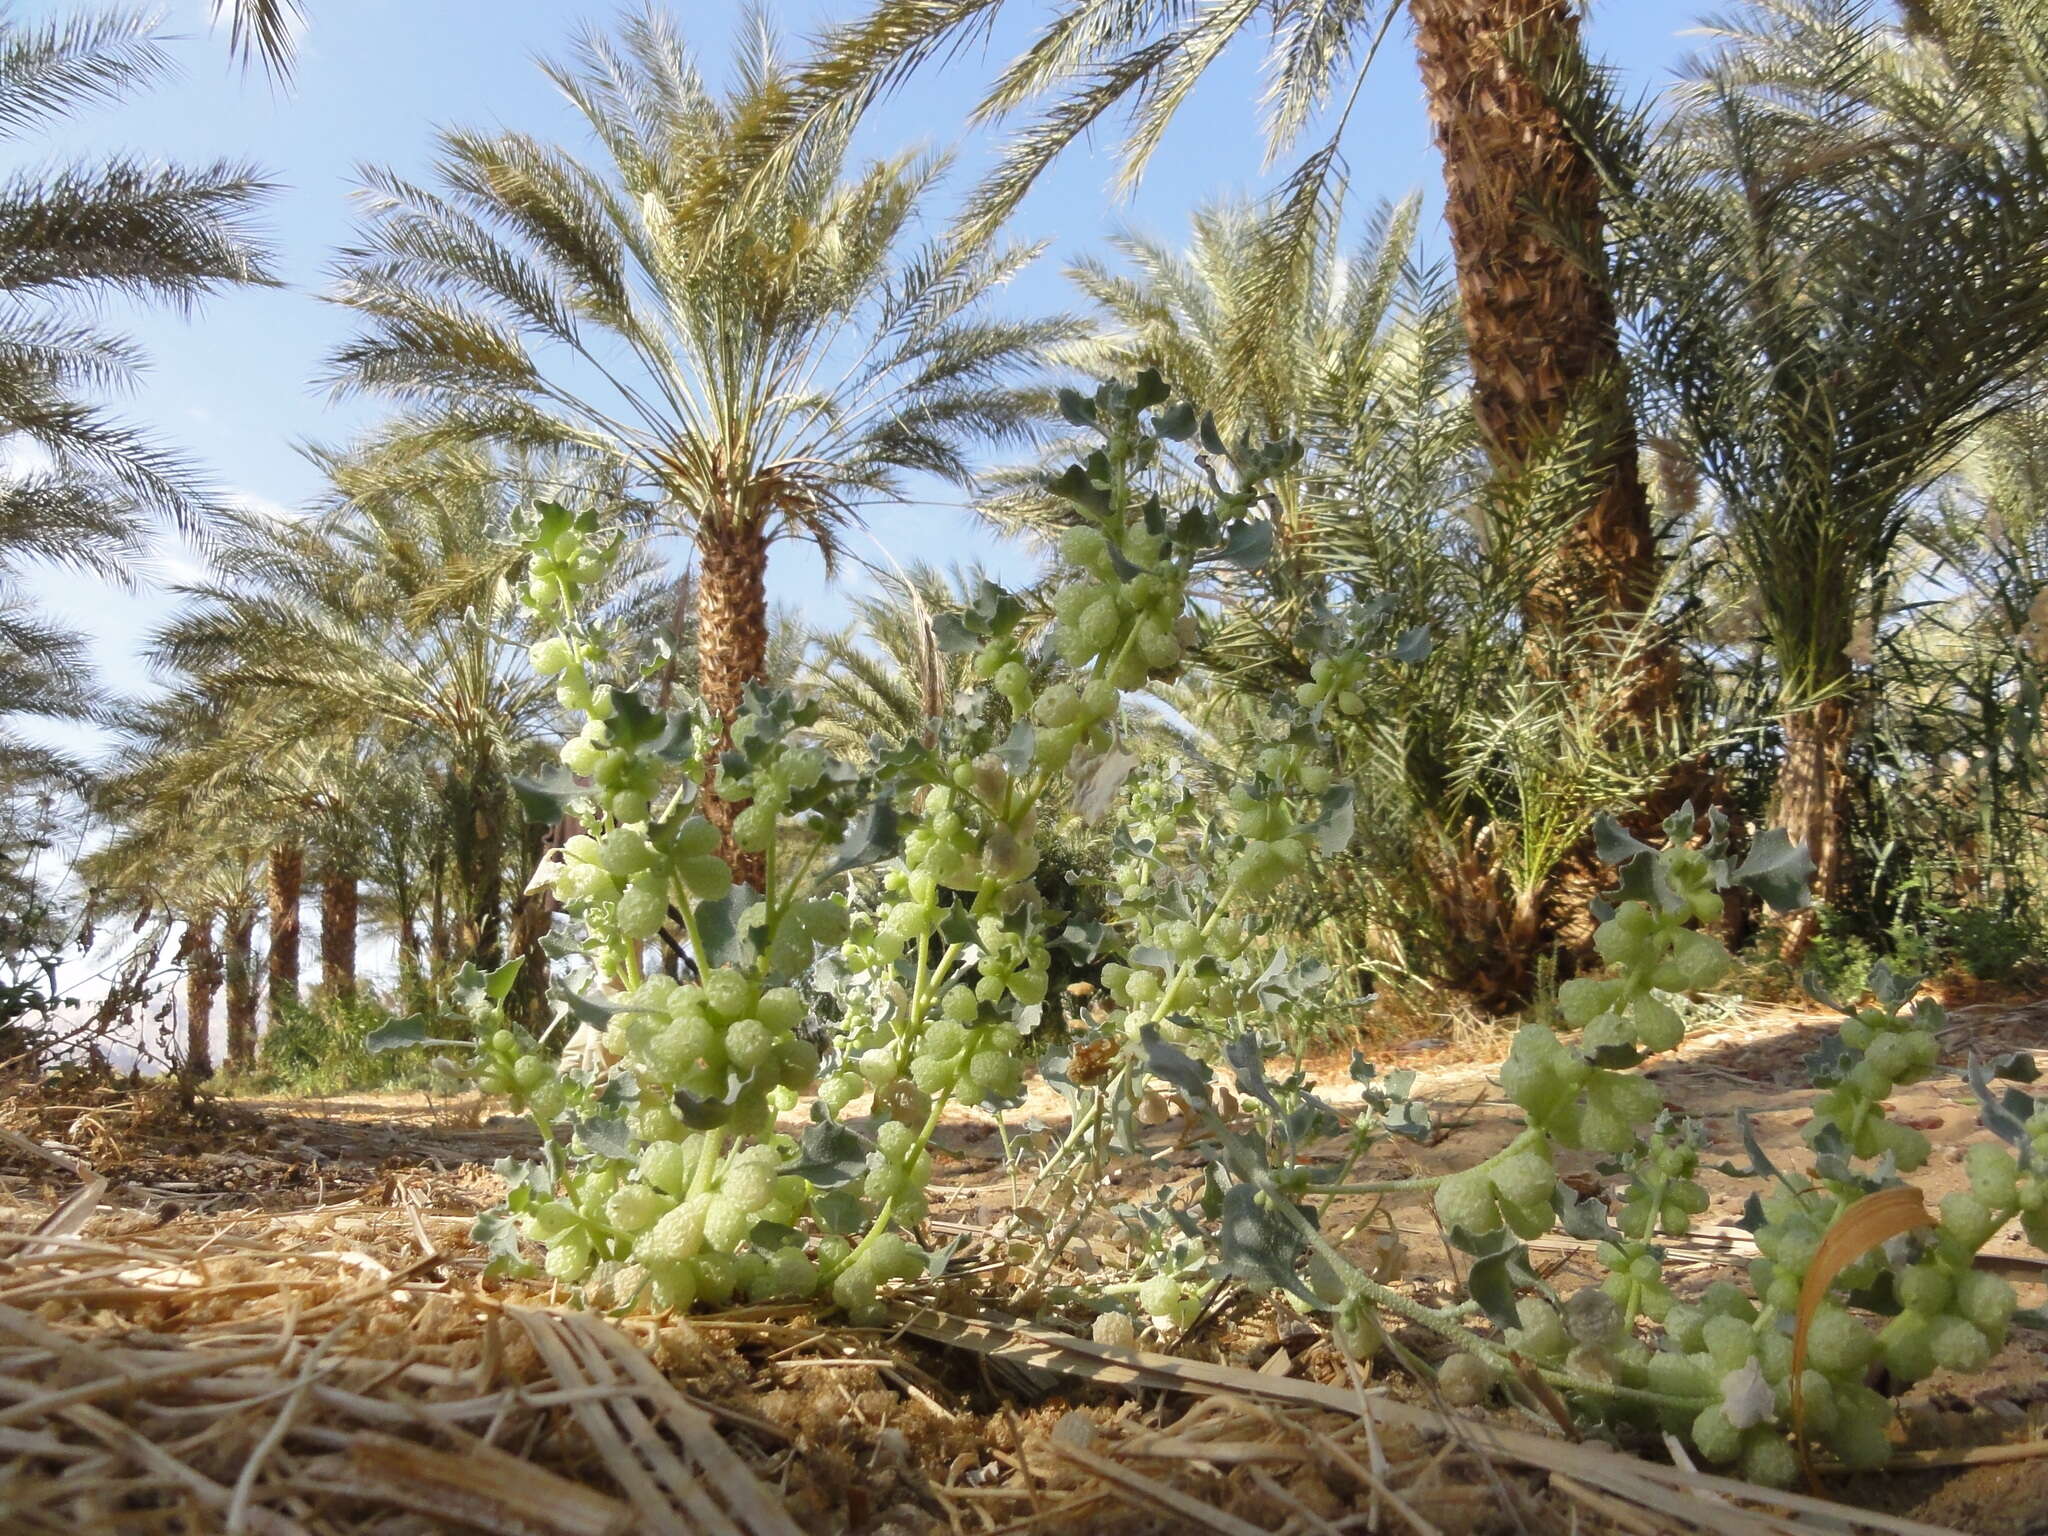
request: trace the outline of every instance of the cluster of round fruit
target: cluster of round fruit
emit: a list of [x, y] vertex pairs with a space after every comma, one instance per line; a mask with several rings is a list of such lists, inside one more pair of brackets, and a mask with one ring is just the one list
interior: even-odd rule
[[1565, 1146], [1582, 1146], [1617, 1156], [1636, 1145], [1636, 1127], [1657, 1115], [1663, 1101], [1654, 1084], [1639, 1075], [1594, 1067], [1581, 1053], [1565, 1045], [1548, 1026], [1533, 1022], [1518, 1030], [1500, 1076], [1502, 1091], [1525, 1111], [1531, 1124], [1540, 1127]]
[[544, 1122], [553, 1122], [565, 1106], [567, 1091], [558, 1079], [553, 1060], [530, 1050], [511, 1029], [499, 1028], [480, 1043], [476, 1082], [480, 1091], [487, 1096], [510, 1098], [516, 1112], [528, 1112]]
[[[793, 796], [813, 789], [824, 775], [828, 760], [821, 750], [784, 741], [745, 770], [721, 766], [717, 784], [722, 799], [745, 803], [734, 819], [733, 838], [736, 845], [747, 852], [765, 852], [775, 840], [780, 819], [789, 808]], [[744, 733], [744, 726], [736, 724], [736, 733]]]
[[1346, 716], [1358, 716], [1365, 708], [1361, 691], [1371, 660], [1359, 652], [1333, 656], [1320, 657], [1311, 664], [1310, 680], [1297, 686], [1295, 696], [1297, 703], [1305, 709], [1324, 707]]
[[616, 706], [610, 689], [601, 687], [592, 692], [584, 727], [560, 749], [559, 760], [571, 773], [591, 781], [591, 797], [612, 821], [619, 823], [645, 822], [663, 779], [662, 766], [650, 743], [622, 738], [610, 725]]
[[[1029, 877], [1039, 864], [1039, 854], [1028, 830], [1020, 831], [1008, 821], [986, 814], [973, 793], [940, 784], [928, 790], [922, 820], [905, 838], [906, 874], [927, 876], [935, 888], [994, 893]], [[963, 764], [964, 778], [994, 780], [992, 799], [1000, 805], [1007, 780], [1007, 772], [991, 759], [992, 768]]]
[[[1141, 516], [1134, 515], [1112, 530], [1082, 524], [1065, 530], [1060, 542], [1061, 559], [1088, 574], [1055, 592], [1051, 605], [1056, 621], [1052, 643], [1061, 660], [1075, 671], [1106, 660], [1104, 675], [1118, 689], [1140, 688], [1149, 674], [1174, 669], [1195, 639], [1193, 619], [1186, 613], [1186, 573], [1171, 560], [1166, 538], [1147, 529]], [[1118, 564], [1117, 555], [1137, 573], [1125, 578]]]
[[1698, 1129], [1691, 1122], [1660, 1123], [1650, 1140], [1646, 1156], [1638, 1161], [1615, 1223], [1629, 1239], [1647, 1240], [1657, 1233], [1681, 1237], [1689, 1231], [1692, 1218], [1708, 1209], [1709, 1197], [1694, 1177], [1699, 1169]]
[[[1541, 1365], [1563, 1371], [1587, 1381], [1639, 1387], [1646, 1383], [1655, 1357], [1649, 1347], [1634, 1334], [1622, 1307], [1602, 1285], [1582, 1286], [1565, 1298], [1561, 1307], [1542, 1296], [1525, 1296], [1517, 1302], [1518, 1326], [1506, 1330], [1504, 1340], [1509, 1348]], [[1695, 1390], [1695, 1399], [1707, 1395]]]
[[556, 700], [564, 710], [576, 713], [602, 713], [608, 719], [613, 706], [608, 689], [593, 683], [592, 668], [602, 668], [609, 658], [606, 647], [596, 638], [573, 639], [563, 634], [554, 634], [536, 641], [529, 649], [529, 661], [539, 676], [556, 678]]
[[1838, 1037], [1855, 1058], [1838, 1081], [1815, 1101], [1812, 1120], [1803, 1132], [1810, 1143], [1833, 1127], [1854, 1157], [1873, 1158], [1889, 1153], [1900, 1171], [1911, 1171], [1925, 1164], [1932, 1146], [1920, 1130], [1887, 1118], [1882, 1104], [1897, 1086], [1921, 1081], [1934, 1070], [1939, 1058], [1939, 1043], [1927, 1017], [1918, 1010], [1902, 1016], [1874, 1007], [1842, 1022]]
[[[1682, 1016], [1658, 994], [1701, 990], [1719, 982], [1734, 962], [1720, 941], [1685, 924], [1700, 908], [1693, 904], [1674, 912], [1630, 899], [1595, 930], [1595, 948], [1620, 974], [1606, 977], [1575, 978], [1559, 988], [1559, 1007], [1566, 1021], [1582, 1029], [1582, 1043], [1589, 1052], [1611, 1047], [1635, 1047], [1657, 1053], [1675, 1048], [1685, 1034]], [[1711, 897], [1716, 911], [1721, 897], [1707, 890], [1701, 896]]]
[[1083, 743], [1097, 735], [1104, 723], [1115, 717], [1122, 699], [1117, 685], [1099, 677], [1080, 685], [1063, 681], [1053, 683], [1033, 700], [1030, 715], [1035, 727], [1034, 760], [1039, 767], [1055, 771], [1065, 768]]
[[[1785, 1432], [1794, 1419], [1792, 1373], [1794, 1339], [1774, 1323], [1780, 1312], [1774, 1305], [1762, 1312], [1732, 1283], [1718, 1282], [1695, 1305], [1674, 1307], [1666, 1319], [1667, 1350], [1656, 1356], [1650, 1386], [1680, 1396], [1704, 1392], [1716, 1400], [1696, 1412], [1685, 1427], [1702, 1456], [1718, 1464], [1739, 1463], [1743, 1477], [1768, 1486], [1790, 1486], [1798, 1466]], [[1845, 1309], [1832, 1303], [1821, 1306], [1808, 1323], [1805, 1364], [1799, 1381], [1800, 1421], [1806, 1433], [1824, 1442], [1848, 1467], [1867, 1468], [1882, 1464], [1891, 1451], [1885, 1430], [1892, 1413], [1890, 1402], [1863, 1382], [1879, 1348], [1874, 1335]]]
[[[2003, 1345], [2017, 1303], [2013, 1287], [2001, 1277], [1969, 1266], [1969, 1256], [1975, 1249], [1966, 1241], [1984, 1231], [1977, 1222], [1959, 1231], [1950, 1231], [1949, 1212], [1944, 1208], [1942, 1227], [1958, 1252], [1947, 1250], [1939, 1238], [1935, 1250], [1896, 1275], [1896, 1291], [1902, 1310], [1884, 1326], [1877, 1337], [1887, 1371], [1902, 1382], [1917, 1381], [1939, 1367], [1968, 1373], [1982, 1368]], [[1966, 1221], [1975, 1213], [1965, 1209], [1957, 1214]]]
[[1504, 1222], [1518, 1237], [1531, 1238], [1551, 1229], [1556, 1219], [1551, 1197], [1558, 1179], [1546, 1143], [1524, 1137], [1501, 1155], [1450, 1176], [1436, 1187], [1435, 1207], [1446, 1228], [1479, 1235], [1497, 1230]]
[[621, 546], [617, 540], [603, 547], [594, 542], [595, 519], [587, 518], [554, 528], [546, 526], [525, 546], [529, 553], [525, 598], [531, 607], [541, 613], [573, 608], [583, 589], [605, 579]]
[[616, 1017], [606, 1034], [606, 1049], [624, 1061], [642, 1083], [676, 1088], [697, 1098], [732, 1101], [731, 1127], [746, 1135], [761, 1135], [772, 1129], [775, 1112], [817, 1076], [819, 1050], [795, 1032], [808, 1012], [800, 994], [789, 986], [761, 990], [752, 976], [732, 966], [708, 970], [697, 984], [682, 984], [663, 976], [651, 977], [631, 995], [629, 1010]]
[[857, 1324], [872, 1321], [879, 1312], [878, 1291], [889, 1280], [912, 1280], [925, 1273], [930, 1256], [894, 1230], [877, 1229], [855, 1249], [842, 1238], [821, 1239], [819, 1256], [821, 1268], [832, 1275], [831, 1297]]
[[[2028, 1238], [2038, 1247], [2048, 1250], [2048, 1171], [2048, 1108], [2033, 1112], [2022, 1124], [2028, 1141], [2025, 1167], [2010, 1152], [1994, 1143], [1973, 1147], [1968, 1155], [1972, 1197], [1982, 1204], [1986, 1217], [1995, 1217], [1988, 1232], [2016, 1213]], [[1957, 1211], [1959, 1216], [1976, 1214], [1966, 1209]]]
[[631, 1260], [646, 1271], [659, 1304], [683, 1309], [699, 1298], [720, 1305], [738, 1292], [757, 1300], [803, 1298], [816, 1292], [820, 1270], [797, 1241], [764, 1247], [751, 1240], [763, 1224], [778, 1232], [788, 1228], [805, 1209], [812, 1190], [802, 1177], [776, 1171], [795, 1150], [786, 1137], [770, 1136], [721, 1156], [724, 1137], [703, 1133], [684, 1140], [655, 1141], [642, 1148], [637, 1162], [638, 1182], [624, 1183], [607, 1198], [605, 1213], [610, 1226], [630, 1239]]
[[1254, 899], [1271, 893], [1307, 864], [1308, 841], [1284, 793], [1266, 780], [1253, 786], [1238, 785], [1229, 791], [1232, 829], [1243, 841], [1230, 865], [1228, 879], [1239, 894]]
[[1641, 1316], [1660, 1322], [1674, 1303], [1674, 1296], [1662, 1278], [1662, 1260], [1659, 1250], [1647, 1240], [1626, 1237], [1621, 1242], [1601, 1241], [1596, 1246], [1596, 1260], [1609, 1272], [1599, 1287], [1617, 1303], [1626, 1319]]
[[718, 830], [698, 815], [671, 827], [657, 828], [653, 837], [639, 825], [616, 825], [597, 836], [579, 834], [564, 844], [558, 860], [539, 876], [554, 888], [557, 898], [597, 933], [638, 944], [654, 937], [665, 923], [675, 883], [694, 900], [717, 900], [733, 883], [729, 867], [717, 856]]
[[941, 1012], [914, 1040], [908, 1075], [920, 1091], [928, 1095], [951, 1093], [972, 1102], [1013, 1098], [1021, 1084], [1020, 1033], [1007, 1021], [987, 1019], [972, 987], [956, 983], [942, 999]]

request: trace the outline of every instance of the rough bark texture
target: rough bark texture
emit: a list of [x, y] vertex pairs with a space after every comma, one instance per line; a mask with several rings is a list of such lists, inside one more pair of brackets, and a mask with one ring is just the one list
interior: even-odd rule
[[[728, 723], [740, 711], [746, 683], [763, 678], [768, 642], [765, 580], [769, 545], [757, 527], [707, 523], [699, 532], [697, 594], [699, 683], [702, 700]], [[701, 808], [726, 836], [722, 852], [738, 879], [759, 888], [763, 879], [759, 857], [739, 852], [731, 843], [731, 825], [742, 803], [722, 801], [707, 790]]]
[[[537, 1032], [547, 1021], [549, 961], [541, 942], [548, 932], [558, 904], [551, 887], [534, 890], [523, 890], [513, 903], [510, 926], [509, 952], [524, 959], [510, 1001], [515, 1018]], [[525, 823], [522, 837], [523, 867], [531, 869], [537, 866], [549, 846], [566, 840], [565, 827]]]
[[487, 972], [501, 964], [504, 956], [504, 834], [509, 786], [493, 751], [488, 746], [473, 747], [461, 772], [452, 781], [456, 869], [463, 905], [456, 939], [470, 960]]
[[211, 1026], [214, 1004], [221, 978], [221, 959], [213, 941], [213, 917], [209, 914], [188, 917], [184, 941], [186, 1025], [184, 1071], [195, 1079], [211, 1076], [213, 1069]]
[[1625, 388], [1615, 313], [1602, 275], [1559, 244], [1552, 230], [1571, 231], [1581, 251], [1598, 252], [1602, 226], [1597, 175], [1544, 95], [1541, 83], [1555, 64], [1576, 59], [1581, 49], [1575, 0], [1410, 0], [1424, 85], [1445, 172], [1450, 227], [1472, 366], [1474, 409], [1497, 474], [1511, 478], [1576, 422], [1590, 425], [1594, 449], [1585, 468], [1584, 507], [1558, 561], [1531, 587], [1524, 608], [1533, 628], [1554, 631], [1644, 611], [1656, 580], [1654, 538]]
[[268, 946], [266, 960], [269, 1019], [274, 1028], [282, 1010], [296, 1006], [300, 1000], [301, 952], [301, 924], [300, 909], [304, 867], [303, 847], [289, 841], [273, 846], [268, 857], [266, 890]]
[[253, 1065], [256, 1051], [258, 994], [253, 945], [256, 911], [252, 900], [230, 909], [225, 916], [222, 936], [226, 998], [226, 1059], [231, 1068], [246, 1068]]
[[[1805, 845], [1815, 865], [1814, 896], [1824, 903], [1836, 894], [1844, 856], [1848, 758], [1855, 731], [1855, 704], [1849, 699], [1834, 697], [1782, 719], [1785, 753], [1777, 784], [1777, 802], [1771, 824], [1784, 827], [1793, 842]], [[1809, 947], [1818, 928], [1818, 914], [1810, 908], [1793, 914], [1786, 922], [1782, 953], [1787, 960], [1795, 960]]]
[[359, 916], [359, 885], [353, 871], [334, 866], [324, 872], [321, 885], [321, 930], [320, 934], [321, 988], [325, 995], [342, 999], [353, 995], [356, 989], [356, 968]]

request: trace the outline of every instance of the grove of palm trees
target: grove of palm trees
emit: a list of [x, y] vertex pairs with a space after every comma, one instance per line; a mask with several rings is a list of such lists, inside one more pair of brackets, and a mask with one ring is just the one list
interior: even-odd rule
[[2048, 1520], [2048, 784], [2048, 5], [2039, 0], [1743, 0], [1712, 16], [1638, 0], [819, 0], [819, 4], [421, 7], [212, 0], [206, 20], [104, 0], [0, 1], [0, 1531], [308, 1536], [1128, 1532], [2041, 1533]]

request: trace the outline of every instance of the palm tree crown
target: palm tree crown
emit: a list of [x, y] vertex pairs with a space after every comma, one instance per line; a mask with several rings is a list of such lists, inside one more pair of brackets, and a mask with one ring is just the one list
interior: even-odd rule
[[1028, 430], [1037, 400], [1027, 376], [1068, 324], [988, 317], [981, 301], [1033, 257], [1032, 248], [986, 244], [953, 260], [910, 242], [914, 219], [946, 168], [944, 156], [903, 155], [854, 166], [846, 133], [812, 134], [764, 178], [765, 130], [794, 86], [767, 27], [753, 25], [738, 48], [729, 92], [714, 94], [668, 20], [651, 11], [627, 23], [618, 42], [586, 33], [569, 62], [545, 66], [598, 141], [589, 160], [521, 133], [444, 132], [433, 187], [374, 172], [361, 244], [346, 255], [337, 297], [365, 317], [363, 333], [334, 359], [335, 383], [404, 400], [417, 437], [573, 445], [622, 465], [654, 492], [664, 518], [696, 540], [703, 696], [729, 715], [766, 649], [765, 556], [774, 538], [798, 535], [834, 554], [837, 534], [862, 503], [901, 495], [906, 471], [968, 481], [970, 442], [1017, 439]]

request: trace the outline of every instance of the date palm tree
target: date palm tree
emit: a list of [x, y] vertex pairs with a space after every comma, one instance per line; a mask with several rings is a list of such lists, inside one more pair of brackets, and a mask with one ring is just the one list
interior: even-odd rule
[[362, 332], [333, 358], [335, 387], [398, 399], [415, 442], [570, 445], [619, 465], [656, 504], [659, 519], [693, 541], [701, 697], [730, 719], [749, 680], [761, 677], [768, 640], [765, 574], [772, 541], [798, 537], [834, 556], [841, 531], [865, 504], [898, 497], [910, 472], [970, 482], [969, 444], [1023, 440], [1043, 405], [1032, 380], [1048, 348], [1073, 334], [1067, 321], [996, 317], [983, 302], [1036, 254], [985, 240], [950, 256], [914, 243], [917, 219], [948, 165], [945, 156], [903, 154], [858, 165], [850, 156], [851, 120], [808, 136], [767, 171], [762, 128], [797, 84], [764, 23], [743, 33], [725, 94], [714, 93], [668, 19], [651, 10], [625, 22], [617, 41], [586, 32], [568, 61], [544, 66], [592, 132], [595, 152], [584, 156], [520, 132], [445, 131], [430, 184], [373, 172], [358, 243], [345, 254], [335, 297], [361, 316]]
[[[18, 586], [27, 566], [53, 564], [118, 579], [141, 559], [148, 527], [161, 520], [190, 531], [206, 518], [210, 497], [188, 466], [163, 445], [115, 418], [94, 400], [132, 385], [144, 361], [137, 347], [102, 322], [103, 308], [125, 301], [153, 302], [183, 310], [228, 287], [270, 281], [267, 256], [252, 235], [250, 218], [271, 187], [248, 166], [225, 161], [190, 169], [135, 156], [23, 164], [34, 136], [58, 130], [81, 110], [121, 100], [161, 78], [170, 66], [153, 16], [110, 13], [28, 20], [0, 7], [0, 135], [17, 167], [0, 176], [0, 447], [0, 718], [87, 717], [97, 703], [80, 638], [36, 613]], [[28, 767], [38, 758], [8, 733], [0, 751]]]
[[[1684, 87], [1675, 121], [1657, 126], [1628, 111], [1590, 112], [1580, 131], [1600, 150], [1623, 261], [1620, 270], [1655, 400], [1720, 502], [1770, 640], [1784, 753], [1772, 816], [1810, 849], [1823, 897], [1834, 892], [1842, 866], [1850, 752], [1869, 675], [1856, 635], [1885, 610], [1894, 556], [1918, 492], [1947, 468], [1981, 425], [2025, 398], [2019, 386], [2048, 344], [2048, 152], [2048, 75], [2016, 69], [1992, 92], [1939, 38], [1896, 27], [1878, 7], [1847, 0], [1776, 1], [1736, 13], [1723, 46]], [[2001, 4], [2016, 49], [2048, 58], [2048, 8]], [[1789, 947], [1796, 953], [1813, 931], [1811, 916], [1794, 922]]]
[[[1416, 48], [1448, 190], [1447, 206], [1469, 345], [1473, 405], [1507, 511], [1551, 525], [1555, 554], [1532, 578], [1520, 607], [1540, 653], [1573, 650], [1589, 630], [1632, 629], [1653, 599], [1659, 568], [1605, 267], [1598, 176], [1549, 95], [1553, 76], [1583, 71], [1577, 0], [1409, 0]], [[1402, 12], [1395, 0], [1234, 0], [1196, 7], [1099, 0], [1064, 0], [978, 103], [977, 121], [1002, 125], [1035, 105], [955, 227], [961, 239], [979, 239], [1004, 220], [1063, 149], [1120, 110], [1127, 122], [1118, 188], [1134, 186], [1200, 79], [1243, 35], [1265, 27], [1264, 129], [1270, 162], [1291, 150], [1320, 115], [1330, 130], [1286, 181], [1273, 222], [1278, 241], [1297, 245], [1296, 267], [1308, 267], [1321, 232], [1320, 207], [1341, 177], [1345, 129], [1366, 73]], [[988, 35], [1004, 0], [877, 0], [864, 18], [832, 29], [782, 116], [792, 138], [839, 123], [916, 72]], [[1641, 705], [1648, 708], [1662, 691], [1654, 669], [1644, 669]]]
[[[560, 737], [553, 685], [533, 672], [525, 651], [537, 636], [512, 592], [519, 556], [509, 536], [515, 514], [538, 498], [614, 497], [616, 477], [546, 459], [519, 465], [471, 450], [446, 449], [431, 460], [375, 452], [324, 456], [335, 489], [332, 505], [321, 515], [291, 522], [245, 514], [224, 523], [211, 579], [184, 589], [190, 604], [157, 635], [150, 652], [156, 665], [233, 709], [212, 750], [218, 760], [286, 764], [302, 753], [331, 754], [342, 779], [367, 755], [429, 764], [446, 811], [458, 908], [456, 940], [465, 956], [487, 967], [502, 958], [506, 871], [517, 813], [510, 776], [542, 767]], [[322, 897], [323, 927], [332, 934], [353, 932], [360, 874], [357, 836], [327, 848]], [[621, 601], [643, 601], [652, 559], [633, 554], [616, 575]], [[345, 960], [323, 940], [323, 968], [334, 972]]]

